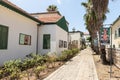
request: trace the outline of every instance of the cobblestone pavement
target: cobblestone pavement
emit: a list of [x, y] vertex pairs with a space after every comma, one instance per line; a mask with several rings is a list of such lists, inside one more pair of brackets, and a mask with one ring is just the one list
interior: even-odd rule
[[94, 62], [91, 49], [89, 48], [86, 49], [81, 51], [80, 54], [79, 54], [73, 58], [64, 65], [62, 66], [57, 70], [50, 75], [46, 78], [43, 80], [98, 80], [98, 78]]

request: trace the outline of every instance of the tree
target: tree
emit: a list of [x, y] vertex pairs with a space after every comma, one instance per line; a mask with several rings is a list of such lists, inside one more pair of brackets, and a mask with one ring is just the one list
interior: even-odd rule
[[82, 4], [86, 9], [86, 14], [84, 16], [86, 28], [87, 28], [90, 34], [91, 38], [91, 45], [94, 50], [95, 50], [94, 47], [95, 49], [94, 44], [94, 39], [98, 38], [97, 37], [97, 31], [96, 26], [97, 18], [96, 14], [93, 9], [93, 6], [91, 0], [87, 0], [89, 1], [86, 3], [82, 3]]
[[[94, 40], [96, 36], [96, 32], [99, 32], [101, 27], [104, 27], [102, 26], [104, 21], [106, 18], [106, 13], [110, 11], [108, 11], [108, 6], [109, 0], [88, 0], [88, 3], [82, 3], [82, 4], [86, 9], [86, 13], [84, 17], [85, 17], [85, 23], [89, 32], [91, 36], [92, 42]], [[98, 52], [102, 52], [101, 55], [104, 54], [105, 56], [105, 49], [103, 49], [100, 45], [100, 49], [97, 50], [102, 50], [104, 51], [100, 51]], [[102, 59], [106, 59], [106, 55], [105, 57], [104, 55]], [[105, 61], [107, 60], [102, 60]], [[111, 0], [113, 1], [115, 0]], [[94, 30], [96, 31], [93, 31]]]
[[49, 5], [47, 9], [48, 12], [53, 12], [58, 10], [57, 6], [55, 5]]

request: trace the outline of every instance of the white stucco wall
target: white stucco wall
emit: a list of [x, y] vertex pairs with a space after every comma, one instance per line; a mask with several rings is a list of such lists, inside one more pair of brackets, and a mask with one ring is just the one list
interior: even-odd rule
[[78, 48], [80, 48], [81, 47], [80, 43], [81, 45], [80, 41], [81, 43], [82, 38], [80, 33], [76, 32], [74, 33], [69, 33], [69, 42], [71, 42], [75, 40], [79, 41], [78, 42]]
[[[115, 48], [120, 48], [119, 46], [120, 44], [120, 37], [118, 37], [118, 30], [120, 27], [120, 20], [119, 20], [113, 25], [112, 26], [112, 45], [115, 45]], [[115, 39], [115, 29], [117, 32], [117, 37]]]
[[[60, 54], [62, 50], [63, 51], [68, 49], [68, 32], [67, 32], [61, 28], [56, 26], [56, 43], [57, 43], [56, 45], [57, 49], [57, 53]], [[66, 48], [62, 47], [64, 48], [59, 48], [59, 40], [66, 41], [67, 41], [67, 47]]]
[[[39, 46], [38, 50], [40, 51], [37, 51], [41, 54], [44, 54], [50, 52], [55, 52], [56, 50], [56, 45], [55, 47], [56, 43], [56, 37], [55, 39], [56, 35], [56, 25], [41, 25], [39, 28], [39, 42], [38, 46]], [[51, 44], [50, 48], [52, 49], [43, 49], [43, 35], [45, 34], [50, 34], [51, 38], [50, 46]]]
[[[36, 47], [37, 31], [37, 23], [17, 13], [13, 11], [2, 6], [0, 6], [0, 24], [3, 25], [4, 25], [9, 27], [8, 40], [8, 49], [4, 50], [0, 50], [0, 64], [1, 64], [5, 61], [11, 59], [21, 58], [28, 54], [33, 53], [31, 52], [36, 52]], [[19, 45], [19, 35], [20, 33], [27, 34], [27, 35], [31, 35], [31, 45]]]
[[[66, 48], [59, 48], [59, 40], [62, 40], [67, 41], [67, 32], [66, 32], [55, 24], [50, 24], [48, 25], [41, 25], [39, 28], [39, 48], [38, 49], [40, 54], [45, 54], [49, 52], [54, 53], [54, 52], [59, 53], [65, 49], [68, 49]], [[43, 34], [50, 34], [51, 38], [51, 42], [49, 43], [51, 44], [50, 49], [43, 49]]]

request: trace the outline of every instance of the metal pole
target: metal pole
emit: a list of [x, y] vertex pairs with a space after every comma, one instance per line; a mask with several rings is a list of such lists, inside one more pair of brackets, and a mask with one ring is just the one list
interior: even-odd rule
[[112, 76], [112, 27], [110, 27], [111, 31], [111, 45], [110, 58], [110, 80]]
[[110, 35], [111, 39], [111, 41], [110, 48], [111, 48], [110, 53], [110, 69], [109, 67], [110, 71], [109, 69], [110, 77], [111, 80], [112, 76], [112, 72], [113, 74], [112, 69], [112, 61], [113, 63], [112, 54], [112, 26], [111, 28], [112, 24], [106, 24], [103, 26], [110, 25], [111, 35], [110, 33], [111, 37]]

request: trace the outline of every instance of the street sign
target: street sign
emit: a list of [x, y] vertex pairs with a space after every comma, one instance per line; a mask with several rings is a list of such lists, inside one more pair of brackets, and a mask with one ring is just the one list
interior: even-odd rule
[[100, 32], [100, 39], [101, 45], [106, 45], [110, 44], [110, 28], [105, 28], [101, 27]]

